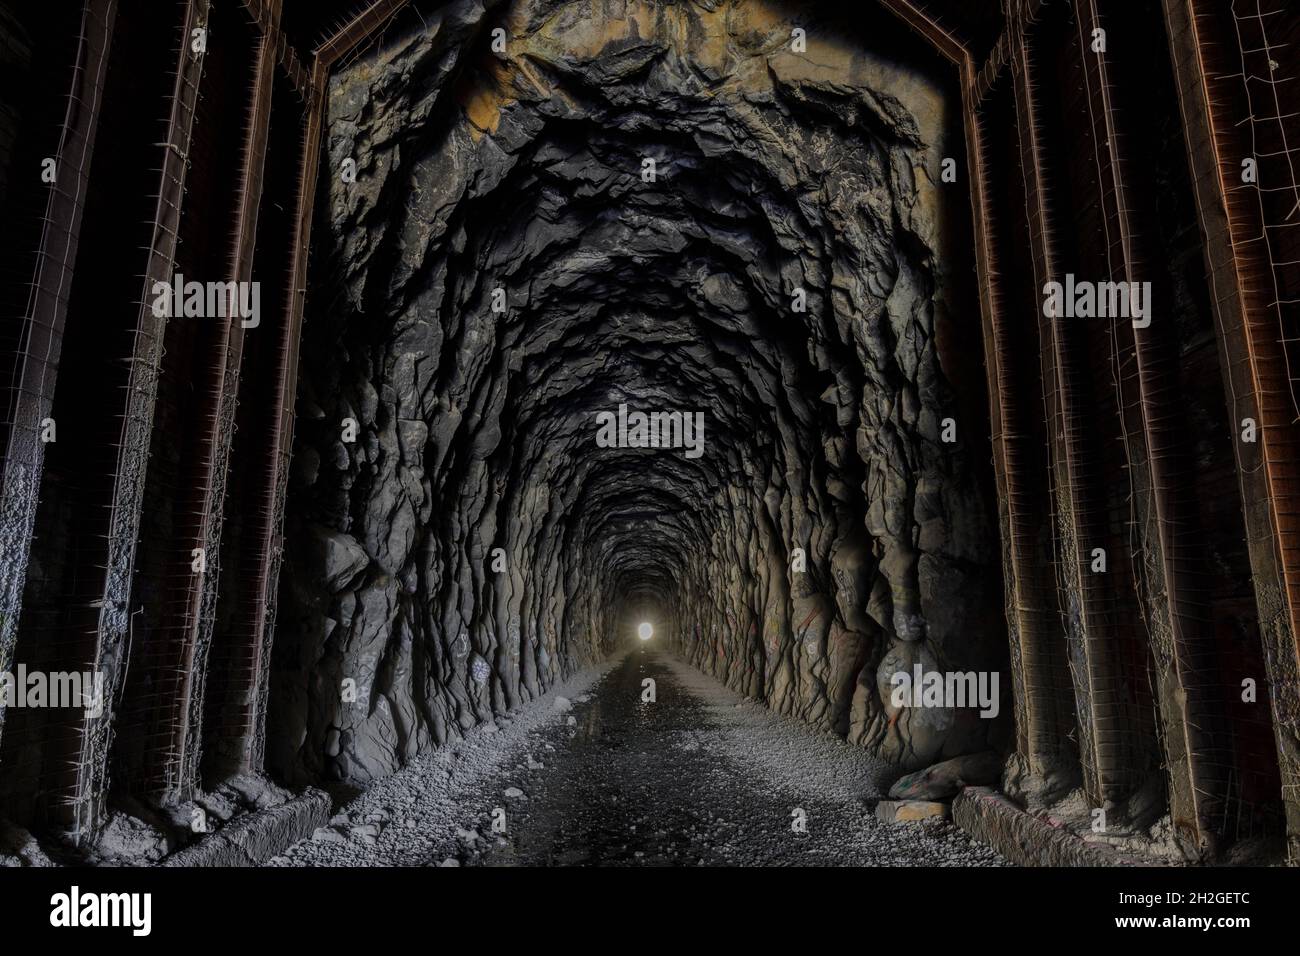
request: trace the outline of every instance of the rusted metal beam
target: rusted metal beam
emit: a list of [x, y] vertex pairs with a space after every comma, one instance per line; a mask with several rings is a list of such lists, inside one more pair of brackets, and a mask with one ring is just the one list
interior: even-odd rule
[[346, 22], [314, 50], [313, 78], [322, 90], [330, 71], [339, 60], [363, 43], [408, 4], [410, 0], [376, 0], [371, 5]]
[[255, 567], [249, 570], [254, 592], [241, 599], [252, 604], [244, 613], [251, 622], [247, 660], [232, 677], [233, 694], [242, 714], [235, 740], [226, 742], [231, 752], [223, 761], [226, 773], [261, 769], [265, 751], [265, 727], [278, 583], [283, 557], [283, 521], [291, 454], [298, 369], [298, 355], [305, 302], [312, 219], [325, 116], [324, 90], [333, 65], [386, 25], [410, 0], [378, 0], [342, 26], [316, 49], [307, 87], [314, 92], [307, 103], [295, 214], [296, 230], [292, 254], [289, 303], [277, 360], [275, 392], [279, 416], [268, 450], [272, 487], [268, 489], [265, 508], [252, 532], [260, 538], [254, 549]]
[[[1205, 251], [1208, 280], [1236, 454], [1252, 575], [1266, 662], [1286, 821], [1288, 850], [1292, 862], [1300, 862], [1300, 663], [1297, 652], [1297, 613], [1300, 607], [1300, 487], [1295, 478], [1300, 449], [1290, 391], [1285, 348], [1271, 306], [1275, 291], [1259, 238], [1264, 229], [1253, 188], [1241, 183], [1241, 162], [1246, 152], [1236, 143], [1240, 125], [1253, 119], [1230, 111], [1232, 82], [1241, 82], [1240, 72], [1223, 61], [1223, 35], [1206, 36], [1200, 3], [1195, 0], [1164, 0], [1164, 10]], [[1242, 440], [1248, 423], [1255, 423], [1254, 441]]]
[[1013, 57], [1013, 52], [1021, 41], [1025, 30], [1040, 19], [1048, 0], [1009, 0], [1004, 5], [1004, 12], [1007, 22], [984, 63], [976, 70], [972, 88], [972, 100], [977, 106], [984, 101], [996, 83], [1009, 67]]
[[[1103, 731], [1119, 718], [1106, 694], [1118, 685], [1108, 615], [1096, 613], [1098, 582], [1088, 569], [1094, 537], [1091, 532], [1095, 510], [1084, 474], [1084, 416], [1076, 395], [1078, 357], [1072, 354], [1064, 333], [1063, 316], [1043, 314], [1039, 321], [1045, 402], [1048, 414], [1056, 517], [1058, 571], [1063, 596], [1063, 619], [1074, 686], [1080, 751], [1085, 791], [1095, 808], [1127, 795], [1122, 778], [1126, 763], [1124, 732]], [[1013, 55], [1012, 65], [1031, 248], [1030, 259], [1036, 292], [1061, 277], [1056, 243], [1057, 227], [1050, 212], [1042, 135], [1040, 95], [1028, 38], [1022, 34]]]
[[967, 49], [955, 34], [942, 25], [936, 15], [928, 9], [927, 5], [919, 0], [878, 0], [882, 5], [929, 42], [942, 54], [964, 72], [970, 59]]
[[999, 522], [1015, 713], [1017, 754], [1027, 772], [1044, 777], [1060, 770], [1064, 735], [1053, 675], [1053, 645], [1059, 620], [1054, 608], [1045, 607], [1044, 587], [1038, 580], [1043, 570], [1033, 547], [1039, 520], [1024, 504], [1032, 498], [1024, 483], [1034, 478], [1021, 473], [1025, 436], [1013, 425], [1019, 404], [1011, 368], [1015, 351], [1003, 304], [997, 258], [990, 235], [995, 219], [988, 200], [988, 169], [978, 108], [1005, 65], [1006, 52], [1020, 36], [1025, 24], [1038, 18], [1044, 0], [1017, 0], [1007, 5], [1008, 23], [990, 60], [999, 58], [994, 67], [977, 70], [967, 47], [922, 4], [904, 0], [880, 0], [885, 6], [957, 66], [962, 91], [964, 128], [969, 169], [976, 261], [994, 453], [994, 471], [999, 503]]
[[[1154, 322], [1142, 329], [1129, 322], [1114, 321], [1110, 330], [1116, 353], [1126, 365], [1130, 356], [1137, 375], [1117, 373], [1114, 382], [1119, 397], [1129, 484], [1143, 561], [1145, 619], [1156, 673], [1156, 693], [1163, 731], [1161, 738], [1171, 817], [1176, 836], [1190, 857], [1212, 852], [1208, 802], [1221, 797], [1194, 758], [1205, 753], [1204, 731], [1191, 711], [1206, 687], [1205, 675], [1195, 675], [1190, 650], [1197, 626], [1188, 611], [1185, 589], [1187, 548], [1177, 544], [1183, 476], [1171, 468], [1175, 439], [1168, 426], [1178, 413], [1169, 407], [1173, 395], [1168, 364], [1171, 353], [1154, 337], [1169, 335], [1167, 327]], [[1091, 30], [1102, 23], [1097, 0], [1078, 0], [1075, 22], [1089, 122], [1078, 125], [1092, 147], [1103, 235], [1096, 237], [1105, 251], [1109, 280], [1136, 283], [1151, 278], [1140, 259], [1136, 229], [1131, 217], [1140, 199], [1129, 194], [1121, 155], [1122, 131], [1118, 129], [1108, 55], [1091, 51]]]
[[968, 61], [963, 71], [964, 125], [971, 184], [976, 265], [984, 341], [996, 487], [1015, 717], [1017, 759], [1030, 774], [1045, 776], [1057, 771], [1066, 728], [1061, 726], [1054, 676], [1054, 646], [1059, 640], [1059, 616], [1054, 607], [1045, 607], [1044, 593], [1054, 582], [1042, 581], [1046, 569], [1036, 552], [1037, 531], [1045, 517], [1028, 504], [1034, 499], [1026, 484], [1045, 477], [1024, 474], [1027, 436], [1017, 423], [1036, 397], [1022, 395], [1014, 374], [1015, 354], [1014, 331], [1010, 328], [999, 260], [994, 248], [993, 231], [996, 221], [989, 196], [990, 170], [980, 115], [974, 103], [974, 65]]
[[[44, 458], [42, 423], [51, 414], [62, 347], [62, 341], [103, 97], [103, 90], [117, 11], [117, 0], [88, 0], [82, 5], [81, 34], [55, 161], [56, 182], [50, 187], [27, 313], [21, 318], [23, 350], [18, 361], [14, 417], [0, 470], [0, 543], [5, 553], [0, 563], [0, 673], [11, 669], [38, 502]], [[3, 727], [4, 707], [0, 702], [0, 731]]]
[[283, 0], [240, 0], [243, 6], [264, 38], [268, 40], [275, 59], [293, 88], [304, 101], [310, 100], [319, 94], [319, 89], [312, 86], [312, 71], [304, 65], [299, 52], [290, 44], [281, 27], [282, 6]]
[[1014, 704], [1016, 750], [1039, 769], [1037, 755], [1053, 737], [1052, 729], [1044, 726], [1044, 715], [1032, 705], [1033, 662], [1034, 650], [1022, 611], [1025, 605], [1021, 592], [1021, 572], [1025, 559], [1018, 553], [1017, 514], [1012, 506], [1016, 476], [1010, 461], [1009, 444], [1013, 439], [1005, 428], [1012, 391], [1007, 380], [1004, 317], [993, 283], [995, 260], [987, 225], [991, 219], [987, 203], [987, 168], [983, 153], [982, 132], [969, 95], [973, 83], [968, 59], [963, 70], [963, 116], [971, 194], [973, 231], [983, 335], [999, 525]]

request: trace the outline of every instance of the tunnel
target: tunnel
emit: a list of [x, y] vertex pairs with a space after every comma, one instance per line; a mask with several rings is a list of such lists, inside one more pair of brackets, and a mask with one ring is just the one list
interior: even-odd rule
[[1256, 867], [1300, 860], [1300, 529], [1299, 333], [1300, 17], [1285, 0], [269, 0], [0, 0], [0, 309], [6, 382], [0, 443], [0, 862], [18, 869], [585, 866]]

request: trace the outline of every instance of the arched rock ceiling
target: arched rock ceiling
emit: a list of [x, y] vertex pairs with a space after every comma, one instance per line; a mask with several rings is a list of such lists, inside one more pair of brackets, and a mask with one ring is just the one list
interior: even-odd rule
[[[962, 629], [998, 600], [992, 530], [963, 446], [941, 441], [941, 419], [965, 420], [942, 369], [936, 333], [962, 308], [944, 264], [963, 243], [944, 204], [939, 162], [963, 148], [950, 131], [955, 107], [940, 65], [884, 14], [855, 12], [853, 27], [783, 3], [692, 2], [652, 4], [524, 1], [450, 4], [413, 34], [391, 34], [340, 69], [330, 82], [326, 205], [318, 215], [317, 278], [310, 304], [290, 540], [291, 653], [318, 678], [305, 698], [280, 701], [280, 719], [295, 725], [282, 764], [323, 752], [332, 773], [361, 779], [393, 768], [422, 748], [508, 708], [629, 637], [629, 608], [656, 615], [664, 641], [733, 686], [910, 765], [965, 747], [985, 731], [948, 711], [918, 710], [891, 721], [886, 674], [915, 663], [969, 663], [999, 640]], [[597, 447], [596, 415], [623, 403], [633, 410], [703, 412], [705, 451]], [[373, 693], [368, 710], [340, 708], [334, 687], [351, 675]], [[345, 418], [361, 424], [355, 443], [338, 440]], [[791, 49], [794, 27], [807, 30], [807, 50]], [[806, 550], [807, 571], [792, 572], [795, 547]], [[495, 28], [506, 31], [505, 53], [491, 51]], [[505, 290], [506, 312], [493, 312], [494, 289]], [[494, 548], [503, 548], [507, 571], [493, 571]]]

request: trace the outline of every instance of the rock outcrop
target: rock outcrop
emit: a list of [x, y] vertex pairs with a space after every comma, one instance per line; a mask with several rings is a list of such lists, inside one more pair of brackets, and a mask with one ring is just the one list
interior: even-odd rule
[[[964, 442], [987, 433], [982, 392], [966, 394], [945, 367], [979, 335], [969, 277], [944, 270], [966, 211], [942, 198], [944, 157], [961, 154], [953, 91], [931, 52], [877, 10], [840, 21], [823, 6], [708, 0], [675, 3], [450, 2], [415, 35], [389, 35], [332, 77], [316, 265], [304, 356], [268, 760], [287, 775], [365, 781], [523, 702], [630, 638], [641, 616], [687, 661], [778, 710], [850, 739], [909, 769], [986, 748], [994, 725], [965, 709], [894, 709], [889, 678], [898, 670], [998, 670], [1006, 646], [989, 497]], [[672, 432], [681, 447], [601, 447], [597, 415], [627, 410], [703, 416], [704, 434]]]

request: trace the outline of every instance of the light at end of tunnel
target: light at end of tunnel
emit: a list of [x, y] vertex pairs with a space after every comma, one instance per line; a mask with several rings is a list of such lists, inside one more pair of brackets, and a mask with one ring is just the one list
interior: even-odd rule
[[638, 627], [638, 636], [643, 641], [649, 640], [653, 634], [653, 626], [648, 622], [641, 622]]

